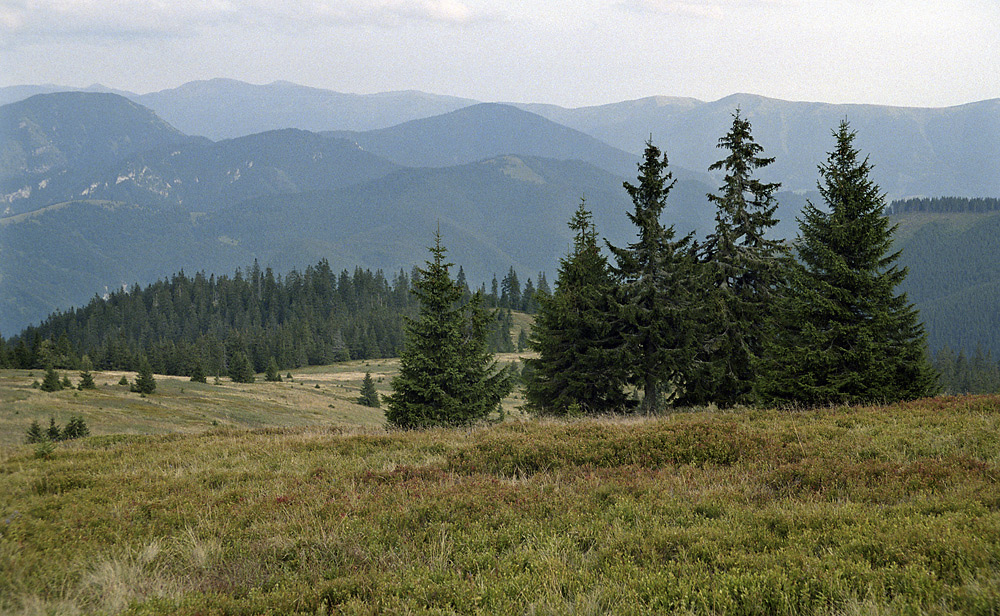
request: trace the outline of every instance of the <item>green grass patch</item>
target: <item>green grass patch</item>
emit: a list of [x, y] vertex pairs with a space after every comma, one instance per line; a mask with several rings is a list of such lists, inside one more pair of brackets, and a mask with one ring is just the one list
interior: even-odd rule
[[515, 421], [478, 429], [399, 432], [364, 426], [222, 426], [198, 433], [155, 435], [101, 435], [58, 444], [48, 458], [36, 458], [31, 446], [15, 445], [0, 450], [0, 613], [251, 614], [391, 613], [466, 614], [991, 614], [1000, 609], [1000, 425], [1000, 397], [939, 398], [892, 406], [791, 411], [690, 412], [649, 419]]

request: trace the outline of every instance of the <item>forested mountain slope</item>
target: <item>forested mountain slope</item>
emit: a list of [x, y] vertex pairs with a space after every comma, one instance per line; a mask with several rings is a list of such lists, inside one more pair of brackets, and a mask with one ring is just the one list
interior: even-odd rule
[[901, 263], [909, 267], [909, 275], [904, 285], [911, 301], [916, 304], [927, 327], [929, 348], [938, 349], [946, 345], [971, 352], [979, 345], [992, 352], [994, 357], [1000, 356], [1000, 242], [1000, 212], [976, 213], [916, 213], [891, 216], [890, 220], [899, 224], [897, 232], [897, 245], [902, 251]]

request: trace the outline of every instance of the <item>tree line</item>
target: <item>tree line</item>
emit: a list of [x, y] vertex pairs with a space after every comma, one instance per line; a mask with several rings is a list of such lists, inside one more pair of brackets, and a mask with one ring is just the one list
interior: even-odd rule
[[[293, 270], [283, 277], [256, 263], [232, 276], [179, 273], [141, 288], [137, 285], [94, 298], [85, 307], [54, 313], [38, 326], [29, 327], [9, 342], [0, 337], [0, 368], [79, 369], [85, 360], [95, 370], [139, 370], [146, 363], [154, 373], [177, 375], [220, 375], [246, 381], [255, 373], [349, 360], [398, 356], [402, 349], [404, 316], [416, 314], [419, 300], [410, 292], [414, 276], [401, 270], [389, 281], [381, 271], [362, 270], [334, 272], [325, 259], [301, 272]], [[516, 349], [511, 310], [534, 309], [548, 289], [544, 274], [521, 285], [512, 267], [498, 290], [495, 276], [491, 293], [481, 285], [485, 303], [498, 308], [487, 329], [489, 349], [504, 352]], [[464, 280], [460, 287], [465, 298], [472, 294]]]
[[917, 212], [938, 213], [983, 213], [1000, 211], [1000, 199], [996, 198], [939, 197], [932, 198], [910, 198], [892, 201], [886, 209], [886, 213], [890, 215], [898, 215]]
[[530, 342], [540, 355], [526, 364], [526, 399], [537, 412], [557, 414], [613, 412], [634, 407], [651, 414], [668, 405], [814, 405], [892, 401], [922, 397], [936, 391], [936, 375], [927, 358], [924, 330], [916, 310], [897, 289], [907, 274], [892, 249], [893, 228], [884, 215], [884, 196], [869, 177], [871, 166], [853, 146], [855, 134], [845, 121], [833, 133], [835, 145], [819, 168], [818, 186], [823, 205], [807, 204], [799, 221], [799, 236], [793, 243], [771, 238], [779, 184], [760, 181], [759, 171], [773, 162], [753, 139], [749, 122], [736, 111], [730, 131], [717, 142], [726, 155], [709, 168], [724, 175], [719, 190], [707, 196], [716, 207], [716, 228], [703, 239], [679, 234], [660, 220], [673, 183], [666, 154], [648, 141], [636, 184], [624, 183], [635, 208], [627, 215], [636, 228], [636, 241], [621, 247], [604, 242], [611, 258], [606, 257], [584, 201], [569, 224], [576, 234], [571, 252], [562, 259], [551, 297], [542, 302]]

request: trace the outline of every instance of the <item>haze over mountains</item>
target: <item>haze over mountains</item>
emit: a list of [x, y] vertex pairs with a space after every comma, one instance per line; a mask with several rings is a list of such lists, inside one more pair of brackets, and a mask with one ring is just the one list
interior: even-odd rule
[[[794, 103], [741, 94], [713, 102], [661, 97], [579, 109], [540, 105], [505, 105], [411, 92], [370, 95], [341, 94], [282, 82], [261, 86], [214, 79], [156, 93], [58, 92], [55, 86], [0, 88], [0, 161], [0, 332], [9, 335], [57, 310], [81, 304], [105, 289], [166, 276], [180, 269], [227, 273], [256, 259], [280, 273], [327, 257], [335, 269], [366, 267], [396, 270], [422, 263], [433, 231], [439, 223], [453, 262], [463, 265], [471, 281], [486, 281], [514, 266], [523, 279], [544, 270], [551, 276], [569, 244], [568, 218], [582, 196], [594, 210], [599, 232], [619, 244], [633, 232], [624, 214], [631, 205], [620, 183], [634, 177], [639, 153], [647, 137], [666, 150], [677, 182], [666, 218], [680, 233], [708, 231], [715, 215], [704, 196], [719, 184], [706, 170], [721, 155], [715, 146], [737, 107], [752, 121], [755, 138], [776, 161], [763, 179], [782, 182], [780, 234], [795, 237], [794, 217], [817, 182], [816, 168], [833, 142], [829, 133], [845, 116], [858, 132], [857, 143], [876, 165], [873, 176], [890, 198], [915, 195], [1000, 196], [1000, 99], [938, 110]], [[952, 289], [918, 272], [920, 301], [945, 306], [969, 288]], [[993, 273], [969, 283], [993, 284]]]

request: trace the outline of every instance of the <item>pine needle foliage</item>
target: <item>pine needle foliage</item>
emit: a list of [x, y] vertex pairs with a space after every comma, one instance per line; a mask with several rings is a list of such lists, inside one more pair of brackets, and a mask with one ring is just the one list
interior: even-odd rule
[[235, 351], [230, 359], [229, 364], [228, 375], [233, 382], [249, 384], [255, 382], [255, 374], [251, 363], [246, 353], [242, 351]]
[[638, 240], [623, 247], [608, 246], [617, 262], [612, 271], [619, 283], [616, 312], [622, 337], [620, 360], [630, 368], [629, 381], [644, 391], [640, 408], [646, 415], [658, 412], [690, 378], [699, 335], [696, 318], [696, 289], [699, 284], [697, 266], [691, 247], [691, 234], [675, 240], [674, 226], [665, 226], [659, 221], [674, 183], [669, 169], [667, 156], [648, 140], [638, 171], [638, 186], [625, 182], [624, 187], [632, 199], [635, 210], [627, 214], [638, 230]]
[[50, 392], [61, 391], [63, 388], [62, 382], [57, 371], [51, 366], [51, 365], [47, 367], [45, 376], [40, 386], [40, 391]]
[[96, 385], [94, 381], [92, 373], [93, 366], [89, 356], [84, 355], [81, 361], [80, 381], [77, 387], [81, 391], [91, 389], [96, 389]]
[[773, 307], [787, 271], [787, 251], [782, 240], [770, 238], [766, 235], [778, 222], [775, 216], [777, 204], [773, 196], [781, 184], [762, 182], [757, 176], [758, 172], [772, 163], [775, 159], [761, 156], [763, 148], [753, 140], [750, 123], [736, 109], [730, 130], [716, 144], [728, 154], [708, 167], [710, 171], [724, 171], [724, 181], [717, 193], [708, 195], [708, 200], [716, 206], [716, 226], [700, 250], [699, 257], [706, 270], [706, 310], [704, 314], [707, 331], [704, 347], [696, 364], [696, 376], [688, 383], [681, 402], [690, 405], [713, 403], [723, 407], [753, 403], [753, 387], [768, 340]]
[[936, 376], [927, 361], [924, 329], [917, 311], [897, 289], [906, 277], [907, 270], [896, 265], [900, 252], [893, 251], [892, 236], [895, 229], [884, 216], [884, 196], [869, 176], [872, 169], [867, 158], [861, 160], [853, 142], [856, 134], [845, 120], [834, 133], [836, 146], [820, 169], [819, 191], [827, 207], [822, 209], [808, 203], [799, 222], [800, 236], [797, 246], [797, 265], [793, 270], [781, 317], [782, 332], [774, 357], [758, 387], [765, 402], [815, 406], [833, 403], [888, 402], [913, 399], [935, 393]]
[[487, 419], [491, 413], [499, 411], [501, 400], [513, 389], [512, 379], [508, 369], [500, 369], [486, 345], [488, 329], [495, 316], [483, 307], [482, 294], [477, 292], [466, 302], [462, 301], [463, 289], [451, 279], [448, 268], [453, 265], [445, 261], [446, 251], [438, 231], [431, 251], [431, 258], [415, 277], [412, 291], [419, 299], [419, 313], [416, 319], [407, 319], [404, 349], [400, 361], [400, 372], [392, 381], [393, 393], [387, 397], [386, 419], [395, 427], [416, 428], [445, 425], [466, 425]]
[[265, 382], [281, 382], [282, 378], [278, 370], [277, 364], [275, 358], [271, 357], [268, 364], [265, 375]]
[[380, 408], [380, 403], [379, 395], [375, 387], [375, 383], [370, 372], [366, 372], [361, 387], [358, 403], [362, 405], [374, 408]]
[[607, 260], [601, 252], [596, 227], [583, 199], [568, 225], [575, 232], [572, 253], [560, 260], [554, 294], [541, 296], [539, 309], [529, 340], [530, 347], [539, 353], [538, 359], [527, 359], [525, 394], [529, 409], [542, 414], [565, 415], [578, 407], [582, 412], [598, 414], [621, 410], [626, 402], [624, 387], [626, 372], [615, 355], [622, 342], [612, 315], [615, 286]]
[[190, 382], [207, 383], [207, 378], [200, 360], [196, 359], [193, 364], [190, 376]]
[[131, 387], [131, 391], [145, 395], [149, 395], [155, 392], [156, 388], [156, 383], [150, 364], [144, 356], [140, 361], [140, 365], [135, 382]]

